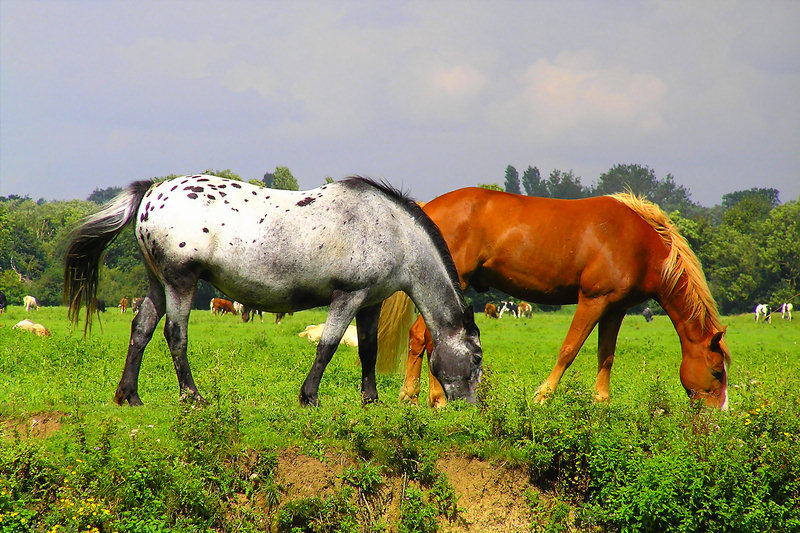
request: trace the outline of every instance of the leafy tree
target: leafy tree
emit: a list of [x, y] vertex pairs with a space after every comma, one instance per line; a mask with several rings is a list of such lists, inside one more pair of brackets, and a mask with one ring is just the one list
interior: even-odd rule
[[549, 193], [546, 182], [542, 180], [538, 167], [534, 167], [528, 166], [526, 170], [523, 173], [521, 180], [525, 192], [528, 196], [545, 197], [549, 197]]
[[497, 191], [504, 192], [504, 190], [500, 185], [496, 183], [486, 184], [479, 183], [477, 186], [484, 189]]
[[512, 165], [508, 165], [506, 169], [505, 176], [504, 188], [505, 192], [516, 194], [521, 194], [520, 183], [519, 175], [516, 169]]
[[780, 205], [779, 194], [779, 190], [772, 188], [752, 188], [747, 190], [737, 191], [722, 195], [722, 207], [726, 210], [733, 208], [740, 202], [745, 199], [750, 199], [757, 198], [761, 200], [763, 204], [768, 205], [770, 209]]
[[21, 305], [24, 297], [28, 292], [27, 285], [21, 281], [19, 275], [13, 270], [9, 269], [7, 270], [0, 271], [0, 288], [4, 293], [9, 304], [17, 305]]
[[629, 164], [625, 165], [619, 164], [600, 176], [593, 190], [593, 195], [603, 195], [624, 192], [629, 189], [635, 194], [643, 195], [666, 211], [691, 209], [695, 204], [691, 201], [689, 190], [683, 186], [676, 184], [673, 177], [668, 174], [666, 178], [662, 180], [656, 177], [655, 172], [648, 167], [636, 164]]
[[277, 166], [274, 173], [274, 180], [271, 188], [296, 191], [300, 189], [297, 180], [292, 174], [288, 167], [282, 166]]
[[232, 180], [237, 181], [242, 181], [241, 176], [235, 173], [229, 169], [221, 170], [209, 169], [204, 170], [203, 174], [215, 176]]
[[546, 185], [549, 197], [563, 199], [575, 199], [584, 198], [589, 195], [589, 191], [581, 183], [579, 178], [575, 176], [572, 170], [565, 173], [559, 170], [555, 169], [549, 175]]
[[773, 207], [770, 204], [768, 199], [759, 195], [747, 195], [742, 197], [730, 208], [723, 215], [723, 223], [734, 228], [743, 233], [751, 233], [768, 217]]
[[770, 282], [770, 294], [772, 303], [777, 304], [794, 299], [794, 303], [798, 302], [797, 298], [800, 291], [800, 202], [789, 202], [772, 210], [760, 228], [764, 236], [763, 243], [762, 266], [765, 270]]
[[87, 200], [94, 203], [99, 204], [105, 204], [123, 191], [122, 187], [109, 187], [104, 189], [97, 188], [88, 196]]
[[269, 188], [273, 188], [273, 186], [275, 178], [275, 174], [270, 172], [266, 172], [263, 177], [263, 181], [264, 185], [265, 186]]

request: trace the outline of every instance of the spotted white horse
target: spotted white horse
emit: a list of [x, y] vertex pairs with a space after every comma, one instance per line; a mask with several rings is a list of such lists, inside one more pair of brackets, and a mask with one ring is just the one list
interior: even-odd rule
[[[378, 322], [381, 302], [398, 290], [406, 292], [418, 307], [433, 335], [435, 350], [430, 360], [434, 375], [443, 383], [446, 397], [473, 400], [482, 365], [482, 350], [471, 307], [465, 302], [453, 261], [439, 230], [415, 202], [387, 184], [361, 178], [351, 178], [305, 192], [270, 189], [212, 176], [187, 176], [156, 183], [149, 181], [135, 182], [100, 211], [83, 222], [74, 232], [66, 254], [64, 297], [72, 320], [77, 322], [81, 306], [93, 309], [102, 252], [130, 222], [135, 222], [134, 233], [146, 266], [151, 286], [133, 322], [125, 367], [114, 398], [118, 404], [141, 405], [137, 381], [144, 351], [160, 319], [166, 314], [164, 332], [177, 374], [181, 396], [193, 396], [203, 402], [191, 374], [187, 354], [187, 325], [197, 280], [204, 279], [230, 297], [248, 306], [273, 312], [288, 312], [329, 305], [329, 312], [313, 365], [300, 390], [301, 405], [317, 405], [320, 380], [350, 322], [355, 316], [362, 373], [361, 388], [363, 402], [378, 400], [375, 378]], [[85, 329], [90, 330], [92, 313], [87, 313]]]

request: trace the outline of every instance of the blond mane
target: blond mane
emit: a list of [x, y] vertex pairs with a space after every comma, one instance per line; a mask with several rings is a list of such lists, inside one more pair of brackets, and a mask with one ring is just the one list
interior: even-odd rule
[[700, 263], [685, 239], [678, 231], [664, 212], [655, 204], [641, 196], [637, 196], [630, 192], [609, 195], [634, 211], [658, 233], [669, 250], [669, 254], [663, 264], [661, 272], [665, 293], [673, 292], [685, 273], [687, 305], [691, 320], [697, 318], [706, 330], [717, 331], [722, 328], [716, 304], [711, 294]]

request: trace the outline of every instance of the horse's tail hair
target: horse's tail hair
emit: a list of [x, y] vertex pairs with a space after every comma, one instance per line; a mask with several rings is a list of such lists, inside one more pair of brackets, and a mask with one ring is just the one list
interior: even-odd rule
[[87, 310], [84, 329], [84, 334], [90, 331], [93, 316], [96, 312], [96, 298], [101, 260], [105, 250], [118, 236], [133, 218], [142, 199], [153, 183], [152, 181], [138, 181], [133, 183], [96, 213], [87, 217], [72, 233], [67, 249], [65, 259], [63, 301], [68, 307], [68, 318], [74, 324], [78, 324], [81, 307], [85, 306]]
[[414, 321], [414, 306], [410, 298], [403, 291], [398, 291], [384, 301], [382, 305], [378, 329], [378, 351], [376, 363], [376, 370], [386, 374], [395, 372], [401, 359], [407, 356], [409, 345], [409, 331]]

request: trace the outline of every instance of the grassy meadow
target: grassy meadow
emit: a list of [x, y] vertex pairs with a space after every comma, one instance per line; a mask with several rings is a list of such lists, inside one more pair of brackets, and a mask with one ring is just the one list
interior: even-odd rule
[[[518, 320], [475, 317], [481, 330], [485, 373], [475, 406], [456, 402], [439, 411], [397, 404], [403, 374], [378, 375], [379, 404], [360, 407], [358, 350], [342, 345], [322, 378], [319, 408], [300, 408], [296, 396], [314, 358], [314, 346], [298, 335], [307, 325], [325, 321], [324, 309], [297, 313], [276, 325], [272, 314], [247, 325], [234, 316], [215, 317], [208, 311], [192, 311], [189, 329], [189, 358], [197, 386], [210, 404], [204, 407], [180, 403], [174, 369], [160, 326], [146, 351], [138, 385], [144, 408], [118, 407], [112, 399], [124, 362], [132, 315], [109, 309], [88, 337], [67, 322], [65, 308], [43, 308], [35, 313], [11, 305], [0, 321], [0, 531], [466, 531], [800, 531], [800, 317], [791, 323], [773, 315], [772, 324], [755, 324], [752, 315], [725, 317], [726, 338], [734, 359], [728, 375], [730, 411], [724, 413], [691, 407], [679, 382], [680, 348], [676, 332], [665, 315], [648, 324], [641, 316], [628, 316], [621, 329], [611, 381], [611, 403], [599, 406], [591, 400], [596, 368], [596, 332], [590, 337], [553, 398], [542, 406], [532, 401], [533, 392], [550, 371], [571, 319], [571, 308]], [[44, 324], [53, 334], [43, 338], [11, 328], [24, 317]], [[461, 473], [473, 468], [486, 481], [479, 496]]]

